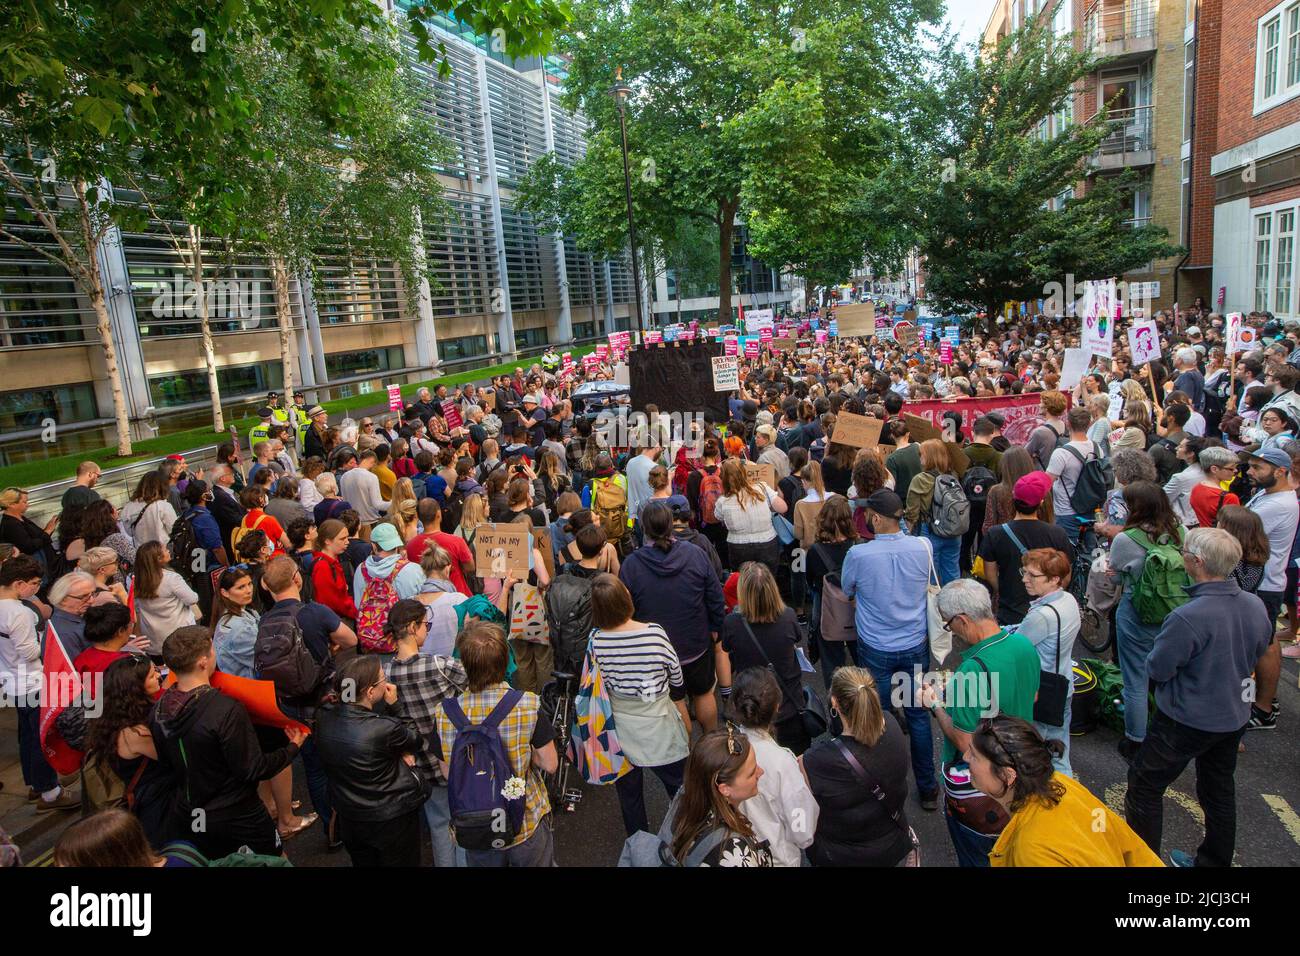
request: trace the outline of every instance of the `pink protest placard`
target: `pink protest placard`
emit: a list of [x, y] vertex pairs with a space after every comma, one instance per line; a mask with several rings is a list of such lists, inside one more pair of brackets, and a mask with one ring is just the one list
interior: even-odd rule
[[459, 410], [455, 403], [450, 401], [444, 401], [441, 406], [443, 411], [445, 420], [448, 428], [455, 429], [463, 426], [463, 421]]
[[951, 343], [945, 340], [940, 343], [940, 362], [947, 365], [953, 364], [953, 356]]
[[728, 337], [724, 339], [724, 355], [738, 355], [738, 339], [735, 337]]
[[821, 344], [827, 342], [828, 338], [828, 331], [823, 329], [818, 329], [815, 333], [815, 339], [816, 343]]
[[771, 326], [765, 326], [759, 329], [759, 338], [761, 343], [765, 344], [771, 342], [773, 338], [773, 331]]
[[761, 347], [760, 341], [756, 339], [748, 339], [745, 345], [745, 356], [748, 358], [755, 358], [759, 356]]

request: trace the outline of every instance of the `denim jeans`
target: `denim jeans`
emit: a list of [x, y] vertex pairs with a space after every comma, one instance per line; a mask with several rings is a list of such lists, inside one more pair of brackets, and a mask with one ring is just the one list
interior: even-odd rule
[[533, 834], [520, 844], [501, 850], [466, 850], [467, 866], [479, 868], [555, 867], [554, 855], [553, 819], [549, 813], [539, 821]]
[[[318, 814], [319, 820], [329, 838], [333, 811], [329, 796], [328, 779], [314, 745], [314, 735], [308, 735], [301, 747], [299, 753], [306, 776], [307, 785], [314, 811]], [[309, 724], [312, 722], [310, 709], [282, 703], [281, 710], [285, 715]]]
[[1064, 746], [1064, 751], [1061, 757], [1054, 757], [1052, 761], [1055, 770], [1067, 776], [1073, 777], [1070, 761], [1070, 727], [1072, 707], [1072, 696], [1066, 700], [1063, 725], [1056, 727], [1035, 721], [1033, 726], [1045, 740], [1059, 740]]
[[1140, 742], [1146, 737], [1148, 718], [1148, 677], [1146, 660], [1154, 645], [1160, 626], [1142, 624], [1129, 596], [1126, 592], [1117, 606], [1116, 617], [1116, 649], [1124, 685], [1123, 691], [1125, 734], [1130, 740]]
[[[859, 640], [856, 645], [857, 663], [871, 672], [881, 701], [882, 709], [887, 713], [893, 709], [890, 699], [894, 674], [904, 675], [904, 686], [907, 690], [906, 700], [916, 700], [915, 674], [917, 667], [923, 673], [928, 670], [930, 657], [928, 641], [922, 639], [921, 643], [911, 648], [900, 651], [886, 651], [873, 648]], [[937, 792], [930, 714], [921, 706], [903, 707], [908, 726], [912, 766], [919, 793], [924, 797]]]
[[422, 809], [430, 832], [434, 866], [439, 867], [466, 867], [466, 851], [456, 845], [449, 830], [450, 816], [447, 786], [434, 786]]
[[922, 524], [922, 533], [930, 542], [933, 550], [935, 567], [941, 586], [961, 577], [960, 565], [961, 537], [945, 538], [932, 533], [928, 524]]
[[1205, 815], [1205, 835], [1195, 857], [1196, 866], [1230, 867], [1235, 848], [1236, 819], [1235, 802], [1235, 769], [1238, 758], [1238, 747], [1245, 728], [1223, 733], [1204, 732], [1180, 723], [1156, 709], [1146, 738], [1129, 768], [1125, 808], [1126, 821], [1158, 856], [1162, 841], [1163, 798], [1167, 789], [1193, 759], [1196, 764], [1196, 795]]
[[[650, 829], [645, 804], [643, 768], [635, 767], [614, 782], [626, 832], [629, 837], [638, 831]], [[650, 768], [663, 783], [670, 801], [681, 787], [684, 779], [685, 762], [684, 758], [673, 763]]]
[[989, 867], [989, 855], [998, 838], [998, 834], [988, 835], [978, 833], [956, 820], [949, 809], [945, 806], [945, 820], [958, 860], [959, 866], [970, 868]]
[[40, 710], [39, 706], [29, 706], [20, 703], [17, 707], [20, 763], [24, 782], [31, 788], [42, 794], [58, 788], [58, 777], [46, 758], [40, 742], [39, 730]]

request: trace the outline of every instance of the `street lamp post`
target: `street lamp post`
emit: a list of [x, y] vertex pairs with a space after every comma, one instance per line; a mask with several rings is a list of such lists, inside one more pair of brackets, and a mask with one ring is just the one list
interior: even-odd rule
[[628, 146], [625, 117], [625, 103], [633, 91], [622, 79], [622, 66], [616, 68], [615, 84], [609, 92], [614, 98], [618, 108], [620, 123], [626, 206], [629, 232], [629, 240], [633, 287], [633, 303], [635, 323], [639, 332], [644, 334], [640, 297], [639, 268], [637, 258], [637, 247], [630, 182]]

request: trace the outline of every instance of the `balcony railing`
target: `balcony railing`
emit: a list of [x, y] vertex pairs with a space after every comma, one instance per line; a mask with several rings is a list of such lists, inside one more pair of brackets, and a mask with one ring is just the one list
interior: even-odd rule
[[1122, 227], [1130, 230], [1134, 230], [1140, 228], [1150, 225], [1152, 220], [1150, 216], [1138, 217], [1125, 220], [1122, 223]]
[[1110, 3], [1100, 0], [1086, 14], [1084, 25], [1086, 48], [1101, 56], [1121, 56], [1127, 53], [1144, 53], [1153, 51], [1156, 37], [1156, 4], [1151, 0], [1130, 0]]
[[1110, 110], [1107, 116], [1112, 125], [1112, 129], [1100, 144], [1096, 157], [1098, 165], [1110, 168], [1132, 165], [1141, 165], [1153, 162], [1153, 106], [1142, 106], [1120, 110]]

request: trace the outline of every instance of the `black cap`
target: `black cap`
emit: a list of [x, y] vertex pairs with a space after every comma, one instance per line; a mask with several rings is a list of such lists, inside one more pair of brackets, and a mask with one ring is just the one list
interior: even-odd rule
[[902, 500], [895, 492], [882, 487], [870, 495], [865, 502], [865, 508], [888, 519], [897, 519], [902, 516], [904, 508]]
[[274, 413], [272, 409], [268, 407], [261, 407], [257, 413], [260, 418], [269, 418], [273, 417]]

